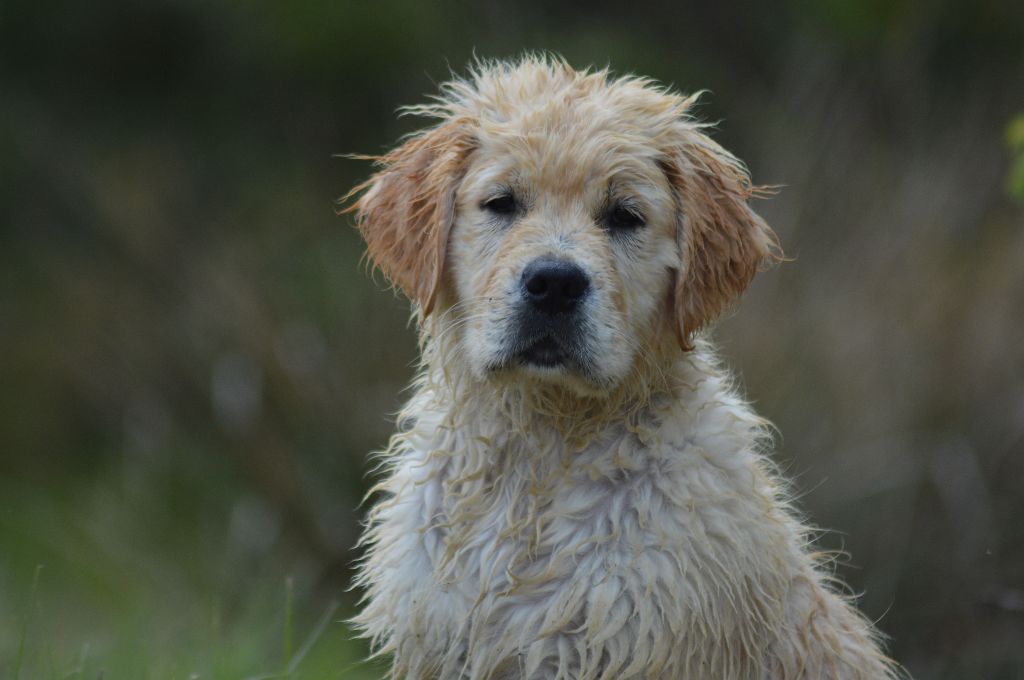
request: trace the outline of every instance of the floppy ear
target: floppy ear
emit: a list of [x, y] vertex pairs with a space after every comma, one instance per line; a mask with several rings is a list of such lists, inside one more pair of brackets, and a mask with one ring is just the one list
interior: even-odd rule
[[681, 260], [672, 294], [672, 301], [677, 337], [684, 350], [693, 349], [692, 335], [715, 318], [744, 291], [758, 269], [783, 258], [776, 234], [749, 206], [747, 200], [768, 191], [752, 185], [748, 173], [741, 162], [705, 135], [688, 128], [685, 133], [686, 140], [663, 166], [677, 197], [677, 239]]
[[455, 218], [456, 188], [473, 142], [462, 120], [450, 120], [439, 126], [417, 134], [386, 155], [373, 158], [380, 169], [370, 179], [354, 188], [342, 201], [357, 197], [343, 212], [355, 212], [355, 222], [367, 244], [368, 255], [372, 263], [411, 300], [418, 304], [423, 317], [429, 315], [435, 303], [442, 280], [449, 233]]

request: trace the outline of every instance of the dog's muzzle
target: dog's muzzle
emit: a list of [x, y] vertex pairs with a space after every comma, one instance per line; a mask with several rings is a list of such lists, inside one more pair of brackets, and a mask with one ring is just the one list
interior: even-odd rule
[[541, 257], [529, 263], [523, 271], [520, 282], [522, 300], [513, 339], [515, 357], [522, 363], [551, 368], [579, 364], [584, 324], [580, 313], [591, 288], [589, 276], [577, 265], [567, 260], [550, 257]]

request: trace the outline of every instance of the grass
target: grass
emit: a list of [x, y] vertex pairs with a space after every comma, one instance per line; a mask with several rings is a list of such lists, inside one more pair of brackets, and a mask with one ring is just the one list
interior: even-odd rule
[[168, 494], [156, 490], [139, 496], [135, 484], [125, 489], [115, 474], [93, 479], [89, 494], [0, 483], [0, 678], [18, 680], [176, 680], [365, 679], [382, 677], [382, 667], [366, 662], [367, 650], [344, 622], [352, 613], [353, 603], [340, 575], [331, 573], [283, 535], [265, 544], [247, 544], [246, 531], [238, 532], [230, 510], [240, 502], [227, 482], [223, 484], [223, 507], [205, 507], [194, 513], [168, 503]]
[[[135, 679], [160, 678], [190, 680], [268, 680], [338, 678], [357, 680], [381, 677], [381, 669], [364, 660], [365, 648], [353, 640], [344, 620], [341, 602], [296, 601], [294, 579], [287, 577], [277, 609], [259, 592], [252, 592], [254, 601], [250, 611], [224, 622], [216, 602], [209, 603], [208, 614], [181, 618], [172, 626], [152, 625], [153, 621], [165, 623], [169, 611], [154, 613], [149, 622], [126, 615], [111, 627], [98, 626], [72, 637], [58, 632], [60, 607], [47, 602], [45, 568], [39, 564], [15, 622], [19, 633], [13, 658], [6, 662], [0, 654], [0, 676], [16, 680]], [[313, 619], [308, 614], [319, 607], [320, 614]], [[184, 610], [197, 603], [178, 603]], [[280, 647], [273, 641], [279, 636]]]

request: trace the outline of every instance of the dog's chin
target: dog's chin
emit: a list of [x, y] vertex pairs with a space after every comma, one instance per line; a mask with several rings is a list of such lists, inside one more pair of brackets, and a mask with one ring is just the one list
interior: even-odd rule
[[603, 375], [597, 370], [588, 352], [561, 342], [550, 336], [544, 336], [505, 351], [489, 364], [487, 372], [492, 379], [505, 384], [517, 381], [529, 381], [561, 385], [575, 392], [592, 396], [605, 392], [614, 386], [614, 381]]
[[568, 372], [572, 367], [573, 361], [569, 351], [568, 351], [552, 337], [548, 336], [531, 343], [513, 356], [516, 363], [525, 368], [557, 373]]

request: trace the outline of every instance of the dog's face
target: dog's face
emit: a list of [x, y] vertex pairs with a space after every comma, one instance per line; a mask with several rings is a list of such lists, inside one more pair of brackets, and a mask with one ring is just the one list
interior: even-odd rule
[[476, 131], [476, 147], [457, 188], [456, 217], [449, 239], [449, 270], [455, 294], [453, 313], [463, 324], [462, 348], [473, 370], [479, 374], [523, 374], [601, 388], [616, 383], [630, 371], [637, 351], [652, 342], [678, 261], [674, 201], [668, 179], [659, 166], [657, 152], [643, 134], [631, 133], [614, 112], [599, 111], [587, 100], [558, 103], [556, 99]]
[[518, 65], [482, 67], [470, 81], [449, 84], [440, 105], [419, 110], [443, 118], [441, 125], [417, 136], [381, 160], [382, 170], [357, 190], [365, 190], [353, 207], [375, 263], [420, 306], [420, 315], [436, 314], [435, 333], [446, 334], [475, 374], [500, 380], [522, 377], [557, 381], [587, 392], [612, 388], [627, 377], [641, 355], [661, 350], [666, 335], [674, 335], [682, 349], [689, 348], [691, 336], [743, 290], [759, 265], [773, 254], [774, 234], [746, 204], [753, 190], [739, 162], [701, 133], [686, 113], [692, 102], [637, 79], [612, 80], [605, 73], [581, 74], [562, 64], [527, 59]]

